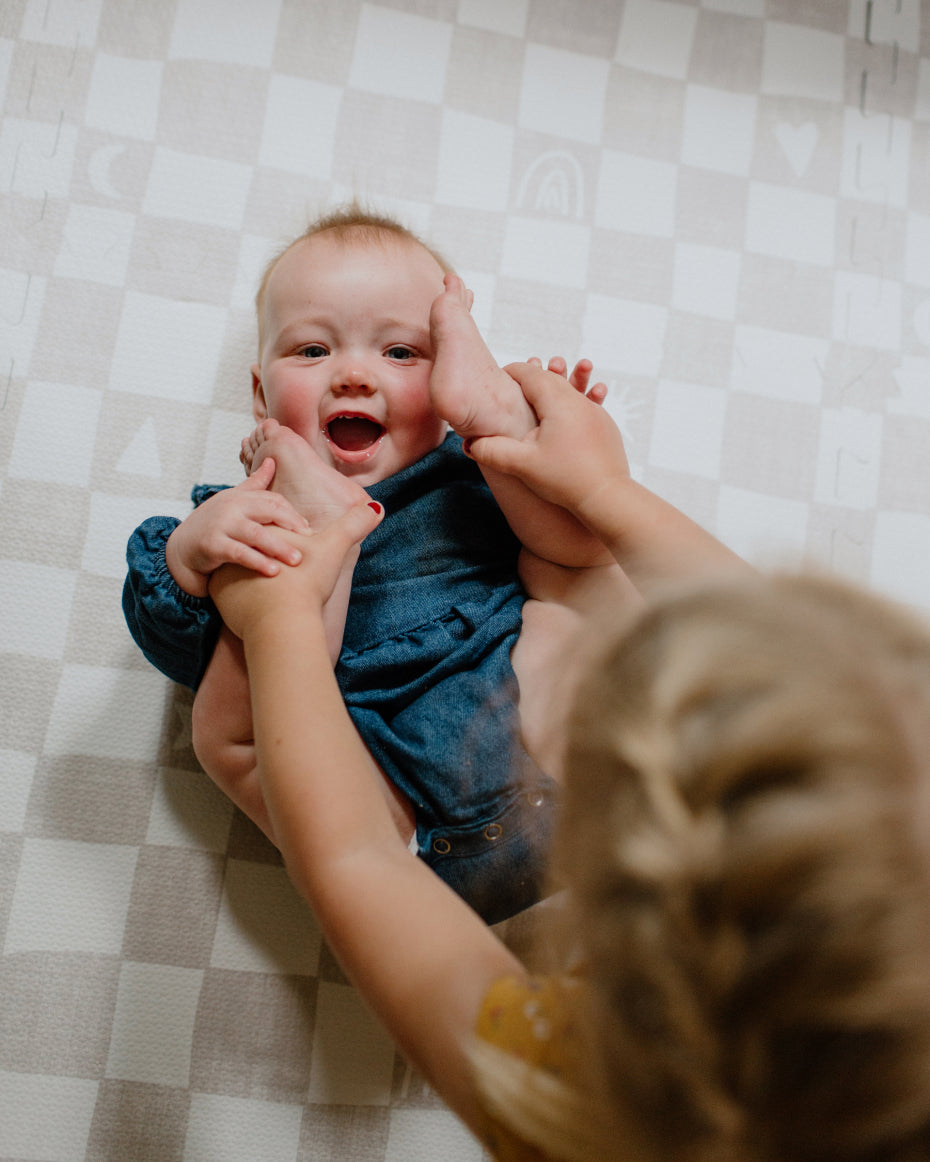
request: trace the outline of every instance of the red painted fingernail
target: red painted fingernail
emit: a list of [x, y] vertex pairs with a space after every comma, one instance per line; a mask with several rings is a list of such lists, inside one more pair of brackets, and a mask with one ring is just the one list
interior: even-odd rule
[[382, 511], [382, 506], [378, 502], [374, 501], [369, 501], [367, 505], [379, 515]]

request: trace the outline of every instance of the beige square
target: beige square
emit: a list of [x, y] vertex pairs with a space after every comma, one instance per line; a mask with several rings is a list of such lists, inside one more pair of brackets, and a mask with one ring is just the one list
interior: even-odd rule
[[144, 841], [155, 777], [154, 767], [148, 763], [69, 754], [58, 756], [44, 756], [37, 767], [26, 822], [26, 830], [30, 835], [95, 843], [138, 844]]
[[756, 18], [711, 11], [702, 8], [697, 24], [688, 71], [688, 80], [693, 83], [703, 84], [739, 92], [757, 92], [760, 84], [762, 61], [763, 21]]
[[203, 968], [208, 965], [213, 942], [223, 878], [224, 860], [217, 854], [175, 847], [147, 846], [140, 851], [127, 918], [122, 954], [126, 959], [154, 963], [171, 964], [188, 968]]
[[0, 1069], [29, 1074], [49, 1073], [96, 1077], [107, 1049], [120, 969], [115, 957], [71, 954], [52, 957], [40, 952], [0, 958], [0, 1024], [4, 1032], [0, 1045]]
[[445, 103], [451, 107], [482, 117], [492, 118], [510, 126], [515, 122], [519, 103], [519, 79], [522, 66], [523, 46], [519, 40], [494, 34], [486, 30], [458, 25], [453, 32], [446, 78]]
[[193, 1035], [190, 1084], [193, 1089], [239, 1097], [275, 1101], [304, 1102], [309, 1082], [316, 1004], [316, 981], [307, 977], [291, 977], [213, 969], [205, 973]]

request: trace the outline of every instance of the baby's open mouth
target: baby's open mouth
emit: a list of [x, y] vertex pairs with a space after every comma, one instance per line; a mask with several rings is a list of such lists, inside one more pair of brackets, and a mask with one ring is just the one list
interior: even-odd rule
[[380, 423], [365, 417], [354, 415], [340, 415], [334, 417], [326, 424], [326, 431], [329, 438], [335, 445], [344, 451], [363, 451], [374, 445], [384, 433], [385, 429]]

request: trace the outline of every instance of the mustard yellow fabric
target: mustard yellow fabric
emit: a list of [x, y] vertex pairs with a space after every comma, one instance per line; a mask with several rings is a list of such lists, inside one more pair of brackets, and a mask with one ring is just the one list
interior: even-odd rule
[[[542, 1069], [571, 1084], [579, 1077], [582, 1051], [578, 1029], [573, 1016], [572, 998], [579, 986], [577, 981], [564, 977], [537, 977], [528, 979], [505, 978], [496, 982], [485, 997], [476, 1026], [478, 1037], [535, 1067]], [[497, 1162], [548, 1162], [548, 1156], [494, 1121], [489, 1121], [486, 1143]]]

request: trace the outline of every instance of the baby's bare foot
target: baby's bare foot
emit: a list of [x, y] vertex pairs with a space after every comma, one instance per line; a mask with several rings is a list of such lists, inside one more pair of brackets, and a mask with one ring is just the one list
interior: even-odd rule
[[361, 487], [325, 463], [306, 440], [292, 430], [271, 419], [265, 419], [242, 443], [240, 458], [250, 476], [267, 457], [274, 457], [275, 473], [271, 488], [286, 497], [302, 516], [315, 528], [321, 528], [351, 507], [368, 499]]
[[435, 355], [430, 387], [434, 409], [460, 435], [466, 438], [493, 435], [506, 435], [519, 439], [537, 426], [536, 418], [517, 383], [497, 364], [483, 340], [469, 312], [470, 294], [459, 277], [449, 272], [445, 277], [445, 290], [431, 305], [430, 326]]

